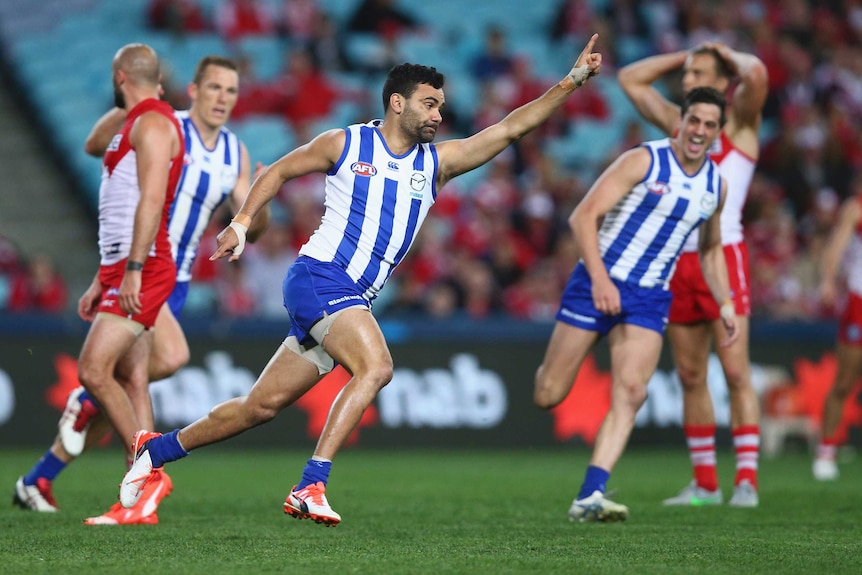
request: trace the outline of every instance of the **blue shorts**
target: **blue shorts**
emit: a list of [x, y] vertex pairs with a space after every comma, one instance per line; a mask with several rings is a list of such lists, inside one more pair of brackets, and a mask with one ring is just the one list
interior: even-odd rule
[[607, 315], [597, 310], [594, 305], [591, 291], [592, 285], [590, 277], [583, 264], [579, 263], [571, 275], [564, 291], [560, 308], [556, 316], [557, 320], [585, 330], [597, 332], [604, 337], [617, 324], [630, 324], [653, 330], [663, 335], [665, 331], [672, 294], [668, 291], [661, 288], [646, 288], [612, 278], [620, 293], [622, 312], [616, 315]]
[[316, 322], [323, 318], [325, 314], [331, 314], [341, 309], [360, 305], [370, 309], [370, 303], [364, 298], [360, 289], [344, 270], [333, 262], [322, 262], [306, 256], [301, 256], [290, 266], [283, 283], [284, 304], [290, 316], [291, 326], [288, 336], [296, 336], [301, 345], [310, 348], [317, 344], [311, 336], [310, 331]]
[[175, 318], [178, 318], [183, 308], [186, 301], [189, 289], [189, 281], [183, 282], [177, 281], [173, 290], [168, 298], [167, 303]]

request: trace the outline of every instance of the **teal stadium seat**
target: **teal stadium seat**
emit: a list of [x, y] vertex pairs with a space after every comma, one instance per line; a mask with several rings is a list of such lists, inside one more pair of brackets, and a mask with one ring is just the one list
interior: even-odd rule
[[245, 144], [249, 153], [252, 165], [259, 161], [265, 164], [270, 164], [286, 153], [292, 150], [295, 145], [296, 136], [291, 126], [283, 118], [272, 116], [252, 117], [239, 122], [234, 122], [229, 126]]
[[282, 71], [286, 55], [289, 51], [290, 43], [276, 37], [249, 36], [238, 40], [236, 51], [246, 56], [252, 61], [254, 71], [258, 80], [269, 81], [275, 78]]

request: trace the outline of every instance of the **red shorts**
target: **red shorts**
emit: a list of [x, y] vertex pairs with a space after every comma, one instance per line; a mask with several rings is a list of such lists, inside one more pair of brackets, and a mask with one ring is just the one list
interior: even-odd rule
[[99, 270], [99, 279], [102, 289], [102, 296], [99, 306], [99, 312], [110, 313], [131, 319], [141, 324], [148, 329], [153, 327], [162, 305], [166, 302], [174, 287], [176, 279], [176, 267], [174, 262], [170, 257], [166, 258], [151, 257], [146, 260], [142, 273], [142, 278], [140, 296], [142, 307], [142, 313], [133, 316], [125, 313], [121, 308], [118, 299], [118, 292], [125, 273], [126, 258], [112, 265], [101, 266]]
[[844, 344], [852, 346], [862, 346], [862, 297], [853, 293], [850, 293], [845, 307], [839, 321], [838, 341]]
[[[696, 323], [720, 319], [719, 305], [715, 300], [703, 277], [698, 252], [688, 252], [681, 255], [670, 283], [670, 290], [673, 296], [669, 313], [669, 322], [681, 324]], [[748, 268], [748, 252], [744, 242], [723, 246], [728, 271], [729, 285], [737, 316], [750, 316], [751, 312], [749, 275]]]

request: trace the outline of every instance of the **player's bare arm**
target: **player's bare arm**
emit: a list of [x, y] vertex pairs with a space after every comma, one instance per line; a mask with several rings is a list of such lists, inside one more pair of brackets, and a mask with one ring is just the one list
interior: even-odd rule
[[731, 298], [727, 268], [721, 237], [720, 215], [727, 195], [727, 182], [722, 178], [721, 191], [721, 201], [717, 209], [712, 215], [700, 228], [699, 243], [699, 251], [702, 271], [704, 279], [714, 298], [721, 308], [721, 319], [727, 332], [727, 337], [718, 343], [723, 347], [731, 346], [739, 336], [735, 309]]
[[[245, 144], [241, 142], [241, 160], [239, 177], [236, 184], [229, 197], [230, 209], [235, 213], [239, 210], [248, 194], [251, 183], [259, 177], [265, 168], [263, 164], [258, 162], [253, 175], [251, 175], [251, 161]], [[268, 202], [252, 221], [248, 231], [246, 240], [253, 244], [267, 228], [270, 220], [270, 210]]]
[[102, 157], [114, 136], [119, 131], [127, 116], [127, 109], [114, 107], [97, 120], [86, 139], [84, 149], [87, 154], [96, 157]]
[[481, 166], [500, 153], [506, 147], [543, 123], [560, 107], [570, 94], [591, 77], [600, 72], [602, 60], [601, 55], [592, 51], [598, 36], [594, 33], [577, 59], [570, 74], [558, 84], [550, 88], [545, 94], [513, 111], [497, 124], [491, 126], [468, 138], [442, 142], [436, 146], [440, 163], [438, 174], [438, 188], [446, 184], [450, 179]]
[[761, 113], [768, 94], [768, 72], [764, 63], [755, 55], [733, 50], [723, 43], [705, 43], [702, 47], [714, 49], [726, 63], [739, 82], [734, 92], [734, 96], [730, 103], [728, 116], [732, 123], [736, 124], [736, 129], [749, 129], [753, 131], [755, 136], [761, 120]]
[[679, 126], [680, 118], [680, 107], [667, 99], [652, 85], [666, 75], [683, 67], [690, 51], [681, 51], [672, 53], [654, 56], [630, 64], [618, 70], [618, 80], [622, 88], [642, 117], [668, 135], [673, 134]]
[[589, 190], [587, 194], [570, 215], [568, 222], [575, 238], [576, 243], [592, 282], [593, 299], [597, 310], [610, 315], [618, 314], [621, 310], [620, 298], [618, 290], [611, 280], [601, 258], [598, 241], [598, 232], [599, 220], [603, 217], [627, 195], [637, 183], [641, 181], [649, 169], [652, 156], [646, 148], [638, 147], [624, 153], [605, 170]]
[[[137, 119], [130, 132], [130, 142], [136, 152], [136, 160], [140, 198], [135, 214], [133, 236], [128, 261], [144, 263], [156, 237], [166, 196], [171, 161], [179, 152], [179, 138], [173, 123], [164, 115], [149, 111]], [[136, 314], [141, 311], [140, 293], [141, 271], [126, 271], [120, 288], [119, 299], [123, 311]]]
[[857, 197], [851, 197], [844, 202], [839, 213], [837, 224], [833, 228], [826, 245], [820, 263], [820, 277], [819, 294], [822, 305], [833, 306], [837, 297], [837, 277], [842, 256], [862, 218], [862, 207]]
[[[346, 141], [346, 132], [342, 129], [335, 129], [324, 132], [308, 143], [295, 149], [282, 157], [264, 170], [252, 185], [238, 212], [231, 222], [238, 224], [247, 230], [254, 218], [273, 198], [284, 183], [292, 179], [316, 172], [326, 173], [334, 166], [342, 154]], [[210, 260], [216, 260], [229, 255], [229, 261], [235, 261], [241, 253], [245, 238], [240, 238], [235, 229], [229, 226], [222, 231], [217, 238], [218, 245]]]

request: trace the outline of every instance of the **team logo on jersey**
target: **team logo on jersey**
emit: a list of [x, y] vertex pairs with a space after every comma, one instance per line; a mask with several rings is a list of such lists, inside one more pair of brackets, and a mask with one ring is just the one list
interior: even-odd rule
[[705, 212], [710, 213], [714, 212], [717, 206], [717, 200], [715, 194], [709, 193], [702, 196], [700, 201], [701, 207]]
[[366, 162], [358, 161], [352, 164], [350, 168], [356, 175], [364, 177], [371, 177], [377, 174], [377, 169], [372, 165]]
[[122, 138], [122, 134], [116, 134], [112, 139], [106, 150], [108, 152], [116, 151], [119, 149]]
[[648, 184], [647, 189], [650, 193], [655, 194], [661, 196], [670, 193], [670, 188], [668, 184], [664, 182], [657, 181]]
[[228, 193], [235, 188], [238, 177], [235, 167], [227, 166], [223, 166], [221, 173], [221, 184], [223, 193]]
[[410, 179], [410, 185], [413, 190], [418, 192], [422, 191], [426, 187], [427, 181], [426, 176], [421, 172], [414, 172]]

